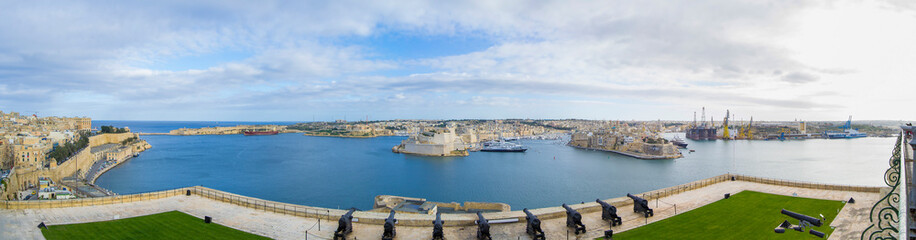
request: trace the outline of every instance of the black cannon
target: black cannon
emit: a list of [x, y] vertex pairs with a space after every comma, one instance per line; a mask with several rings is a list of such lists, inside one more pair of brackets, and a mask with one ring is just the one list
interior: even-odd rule
[[526, 229], [526, 233], [532, 236], [532, 239], [537, 240], [545, 240], [546, 238], [544, 233], [540, 225], [541, 223], [539, 219], [526, 208], [522, 210], [525, 212], [526, 216], [527, 225]]
[[443, 227], [444, 221], [441, 220], [441, 217], [439, 212], [437, 212], [435, 221], [433, 221], [433, 228], [432, 239], [435, 240], [440, 240], [444, 239], [444, 234]]
[[622, 218], [617, 215], [617, 208], [599, 199], [596, 199], [596, 202], [600, 204], [602, 209], [602, 219], [605, 220], [610, 221], [611, 227], [615, 226], [623, 224], [622, 223]]
[[582, 221], [582, 215], [577, 211], [573, 209], [565, 203], [561, 205], [566, 209], [566, 223], [567, 227], [574, 228], [575, 235], [586, 232], [586, 228]]
[[[789, 221], [785, 221], [778, 226], [774, 229], [776, 233], [784, 233], [786, 229], [792, 229], [801, 232], [805, 232], [806, 228], [820, 227], [823, 223], [820, 219], [805, 215], [782, 209], [781, 212], [783, 214], [791, 217], [799, 221], [799, 224], [793, 226]], [[818, 237], [823, 238], [825, 234], [814, 229], [810, 229], [809, 233]]]
[[382, 240], [393, 240], [396, 235], [395, 226], [396, 225], [397, 221], [394, 216], [395, 216], [395, 211], [391, 210], [390, 214], [386, 220], [385, 221], [384, 226], [384, 230], [382, 238]]
[[352, 220], [353, 216], [352, 215], [356, 210], [355, 208], [351, 208], [348, 212], [340, 217], [338, 221], [338, 227], [334, 234], [333, 240], [339, 240], [345, 240], [347, 235], [352, 232]]
[[782, 208], [781, 213], [796, 219], [800, 221], [800, 223], [805, 222], [806, 222], [810, 225], [820, 227], [822, 224], [821, 220], [816, 218], [805, 215], [783, 209]]
[[628, 193], [627, 196], [633, 200], [634, 202], [634, 212], [642, 212], [646, 218], [647, 218], [654, 215], [654, 211], [650, 208], [649, 208], [647, 200], [634, 195]]
[[492, 240], [489, 229], [490, 229], [490, 227], [487, 219], [483, 217], [482, 213], [481, 212], [477, 212], [478, 219], [477, 222], [478, 228], [477, 235], [477, 239], [480, 240]]

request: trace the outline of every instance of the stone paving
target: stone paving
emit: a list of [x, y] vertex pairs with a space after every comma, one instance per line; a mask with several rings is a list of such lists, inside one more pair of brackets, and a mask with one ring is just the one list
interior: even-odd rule
[[[139, 202], [84, 207], [16, 210], [0, 209], [0, 235], [4, 239], [43, 239], [37, 225], [41, 222], [52, 225], [112, 220], [176, 210], [201, 218], [209, 215], [217, 223], [244, 231], [277, 239], [305, 239], [308, 229], [308, 239], [330, 239], [337, 226], [336, 220], [340, 216], [330, 216], [322, 219], [299, 217], [243, 207], [194, 195], [190, 196], [179, 196]], [[622, 232], [675, 215], [675, 206], [678, 214], [720, 200], [726, 192], [734, 194], [743, 190], [749, 190], [775, 194], [833, 200], [847, 200], [852, 196], [857, 203], [846, 205], [831, 225], [836, 228], [830, 239], [855, 239], [868, 224], [868, 216], [871, 206], [883, 195], [874, 193], [822, 190], [771, 185], [740, 181], [727, 181], [658, 199], [649, 198], [650, 206], [655, 208], [655, 216], [646, 219], [632, 212], [632, 205], [617, 206], [618, 212], [624, 220], [624, 224], [613, 228], [614, 232]], [[566, 230], [564, 217], [548, 219], [542, 218], [542, 226], [549, 239], [565, 239], [568, 233], [570, 239], [589, 239], [601, 236], [609, 227], [608, 223], [600, 219], [600, 211], [583, 213], [583, 221], [589, 231], [577, 237]], [[491, 224], [491, 232], [494, 239], [530, 239], [525, 233], [525, 222]], [[348, 239], [379, 239], [383, 230], [382, 225], [354, 223], [354, 230]], [[427, 239], [431, 237], [432, 228], [398, 226], [396, 239]], [[476, 235], [476, 226], [446, 226], [445, 239], [473, 239]], [[442, 215], [447, 224], [450, 219], [466, 218], [468, 215]], [[532, 210], [535, 214], [552, 208]]]

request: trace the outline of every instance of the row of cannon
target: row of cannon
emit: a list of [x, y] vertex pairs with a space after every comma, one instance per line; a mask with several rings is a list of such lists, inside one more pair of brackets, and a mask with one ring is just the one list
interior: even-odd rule
[[[541, 227], [541, 221], [526, 208], [522, 210], [526, 215], [526, 232], [532, 239], [539, 240], [547, 239]], [[573, 229], [576, 235], [581, 234], [586, 232], [586, 228], [582, 221], [582, 215], [577, 211], [564, 203], [562, 206], [566, 209], [566, 226]], [[352, 215], [357, 209], [350, 209], [346, 214], [342, 215], [338, 221], [338, 227], [334, 234], [334, 240], [345, 240], [347, 235], [352, 232]], [[599, 199], [595, 200], [602, 208], [602, 220], [608, 221], [612, 227], [617, 226], [622, 224], [622, 219], [617, 213], [617, 208], [610, 204]], [[384, 229], [382, 236], [382, 240], [391, 240], [395, 238], [396, 234], [395, 225], [398, 221], [395, 217], [395, 211], [391, 210], [383, 225]], [[477, 233], [477, 239], [482, 240], [491, 240], [489, 221], [479, 212], [477, 212], [478, 220], [475, 221], [478, 226]], [[642, 198], [629, 194], [626, 195], [634, 201], [634, 212], [640, 212], [647, 218], [654, 215], [653, 211], [648, 205], [648, 201]], [[440, 240], [444, 239], [444, 222], [441, 218], [440, 213], [436, 213], [436, 218], [433, 222], [432, 240]], [[605, 231], [605, 237], [610, 238], [614, 231]]]

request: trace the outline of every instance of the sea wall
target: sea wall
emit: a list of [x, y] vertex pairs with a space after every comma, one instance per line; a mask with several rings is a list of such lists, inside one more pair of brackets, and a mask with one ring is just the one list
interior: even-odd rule
[[[141, 201], [189, 194], [249, 208], [297, 216], [319, 218], [333, 220], [346, 212], [346, 210], [314, 207], [271, 201], [234, 194], [199, 186], [148, 193], [84, 199], [24, 201], [0, 201], [0, 208], [13, 209], [51, 208], [101, 205], [126, 202]], [[648, 200], [698, 189], [714, 184], [733, 180], [793, 187], [829, 190], [876, 193], [881, 191], [881, 187], [851, 186], [824, 184], [819, 184], [806, 182], [763, 178], [731, 174], [726, 174], [667, 188], [636, 194]], [[397, 216], [399, 226], [431, 226], [431, 222], [436, 216], [421, 214], [401, 214]], [[388, 213], [365, 211], [358, 211], [353, 214], [359, 223], [382, 225], [387, 217]], [[472, 226], [477, 218], [475, 214], [449, 214], [442, 216], [447, 219], [445, 226]], [[543, 220], [558, 218], [565, 218], [565, 209], [559, 206], [529, 210]], [[521, 211], [483, 213], [485, 217], [490, 220], [505, 219], [516, 220], [520, 222], [525, 221], [525, 214]], [[600, 205], [593, 201], [569, 205], [581, 213], [601, 212]], [[620, 209], [632, 208], [632, 201], [627, 196], [603, 200]]]

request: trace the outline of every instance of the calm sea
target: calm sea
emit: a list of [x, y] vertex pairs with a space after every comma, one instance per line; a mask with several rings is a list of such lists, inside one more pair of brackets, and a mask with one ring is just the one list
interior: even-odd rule
[[[97, 180], [98, 185], [122, 194], [144, 192], [198, 185], [244, 195], [283, 202], [333, 208], [371, 208], [374, 196], [383, 194], [425, 198], [432, 201], [447, 202], [479, 201], [508, 203], [515, 209], [555, 206], [565, 203], [578, 203], [654, 190], [731, 172], [756, 176], [827, 183], [874, 186], [881, 186], [895, 138], [867, 138], [843, 140], [743, 141], [687, 141], [695, 151], [675, 160], [641, 160], [604, 152], [568, 148], [562, 140], [521, 140], [531, 149], [524, 153], [499, 153], [473, 152], [469, 157], [423, 157], [392, 153], [390, 149], [405, 137], [383, 137], [367, 139], [312, 137], [295, 134], [282, 134], [272, 136], [223, 135], [219, 136], [142, 136], [153, 148], [111, 170]], [[182, 127], [231, 126], [248, 122], [165, 122], [95, 121], [94, 125], [129, 126], [133, 131], [164, 132]]]

